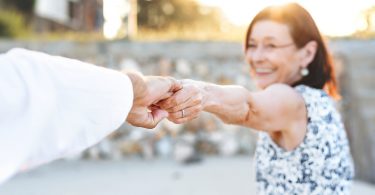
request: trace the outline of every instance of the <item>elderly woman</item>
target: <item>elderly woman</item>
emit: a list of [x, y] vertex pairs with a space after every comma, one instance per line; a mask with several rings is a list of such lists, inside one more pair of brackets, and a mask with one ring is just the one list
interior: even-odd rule
[[347, 137], [339, 113], [335, 108], [333, 99], [340, 97], [337, 90], [332, 61], [322, 37], [310, 14], [298, 4], [292, 3], [280, 6], [270, 6], [258, 13], [250, 24], [248, 28], [245, 40], [245, 52], [246, 60], [250, 65], [251, 75], [260, 90], [253, 93], [240, 86], [224, 86], [190, 80], [183, 80], [184, 88], [170, 98], [157, 104], [169, 112], [169, 120], [179, 124], [197, 117], [201, 110], [212, 113], [227, 123], [239, 125], [255, 129], [259, 131], [256, 153], [256, 178], [259, 194], [349, 194], [354, 172]]

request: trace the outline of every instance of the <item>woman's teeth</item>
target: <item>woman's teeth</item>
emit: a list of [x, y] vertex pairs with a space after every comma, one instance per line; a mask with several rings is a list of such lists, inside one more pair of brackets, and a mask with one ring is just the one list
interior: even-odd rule
[[259, 73], [269, 73], [273, 72], [273, 69], [267, 68], [256, 68], [256, 72]]

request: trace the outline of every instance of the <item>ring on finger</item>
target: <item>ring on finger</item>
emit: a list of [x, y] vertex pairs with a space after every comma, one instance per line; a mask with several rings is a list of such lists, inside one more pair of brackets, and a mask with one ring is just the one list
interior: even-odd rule
[[181, 118], [184, 118], [185, 117], [185, 113], [184, 109], [181, 110], [182, 116]]

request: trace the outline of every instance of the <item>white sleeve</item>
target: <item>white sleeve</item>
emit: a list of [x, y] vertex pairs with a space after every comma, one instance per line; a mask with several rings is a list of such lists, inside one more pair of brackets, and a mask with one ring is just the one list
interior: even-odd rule
[[0, 55], [0, 183], [21, 170], [32, 168], [64, 156], [80, 152], [96, 143], [115, 130], [124, 122], [133, 102], [133, 90], [131, 81], [126, 75], [116, 71], [103, 68], [67, 58], [59, 57], [22, 49], [13, 49], [7, 53]]

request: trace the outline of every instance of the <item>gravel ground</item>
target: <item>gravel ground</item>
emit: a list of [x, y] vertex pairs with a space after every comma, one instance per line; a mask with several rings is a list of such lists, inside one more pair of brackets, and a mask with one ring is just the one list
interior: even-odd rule
[[[26, 173], [23, 173], [13, 178], [0, 187], [0, 195], [104, 195], [203, 195], [244, 195], [255, 194], [255, 189], [253, 165], [251, 158], [246, 157], [224, 158], [210, 158], [205, 158], [202, 162], [186, 165], [182, 165], [171, 160], [163, 159], [148, 161], [133, 158], [120, 161], [58, 161]], [[375, 194], [375, 187], [361, 182], [355, 181], [354, 188], [352, 194], [371, 195]]]

